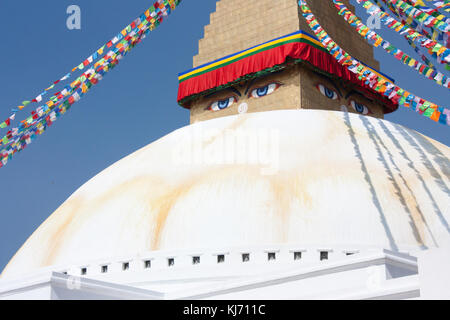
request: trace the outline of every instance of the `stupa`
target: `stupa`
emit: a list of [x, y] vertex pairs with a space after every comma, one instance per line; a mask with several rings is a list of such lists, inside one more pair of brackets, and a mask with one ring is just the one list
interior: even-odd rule
[[[97, 175], [72, 194], [29, 238], [7, 265], [0, 278], [0, 298], [47, 299], [328, 299], [385, 299], [448, 298], [450, 227], [449, 190], [450, 148], [408, 128], [383, 120], [384, 114], [393, 112], [399, 107], [373, 91], [335, 61], [315, 38], [302, 16], [296, 0], [219, 0], [206, 28], [191, 70], [179, 74], [178, 104], [190, 110], [191, 125], [177, 130], [119, 161]], [[352, 55], [388, 81], [395, 81], [380, 72], [371, 47], [344, 20], [339, 18], [331, 1], [309, 1], [312, 10], [333, 39]]]

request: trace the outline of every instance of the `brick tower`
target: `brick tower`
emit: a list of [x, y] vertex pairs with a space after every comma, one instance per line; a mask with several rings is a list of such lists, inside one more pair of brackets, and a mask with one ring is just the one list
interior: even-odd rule
[[[191, 122], [199, 121], [246, 112], [255, 112], [285, 109], [317, 109], [354, 112], [381, 118], [387, 113], [396, 109], [392, 106], [388, 106], [386, 100], [373, 94], [369, 94], [353, 83], [346, 81], [337, 74], [331, 74], [313, 66], [309, 63], [299, 60], [294, 63], [286, 63], [283, 67], [262, 76], [258, 73], [239, 79], [243, 81], [218, 86], [216, 90], [210, 89], [191, 96], [188, 101], [180, 104], [191, 109]], [[204, 27], [204, 38], [199, 41], [199, 52], [193, 59], [193, 70], [200, 70], [216, 61], [278, 38], [294, 33], [300, 30], [310, 35], [314, 34], [302, 16], [297, 0], [250, 0], [246, 1], [234, 0], [219, 0], [216, 4], [216, 11], [210, 15], [210, 24]], [[339, 16], [332, 2], [327, 0], [311, 0], [307, 2], [311, 9], [330, 36], [350, 54], [375, 70], [379, 69], [379, 63], [374, 58], [372, 47], [349, 25]], [[347, 0], [343, 0], [351, 10], [355, 9]], [[262, 99], [254, 99], [265, 93], [269, 93]]]

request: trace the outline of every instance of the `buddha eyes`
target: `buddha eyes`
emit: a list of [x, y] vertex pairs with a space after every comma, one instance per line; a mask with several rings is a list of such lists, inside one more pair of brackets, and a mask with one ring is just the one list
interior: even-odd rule
[[[271, 94], [279, 88], [283, 84], [276, 82], [275, 82], [253, 89], [251, 89], [248, 95], [249, 98], [260, 98]], [[215, 111], [219, 111], [228, 108], [238, 101], [240, 99], [234, 95], [224, 99], [215, 101], [206, 108], [208, 110]]]
[[[248, 95], [249, 98], [260, 98], [271, 94], [279, 88], [283, 84], [274, 82], [257, 88], [251, 89]], [[232, 95], [224, 99], [214, 101], [207, 109], [214, 111], [219, 111], [228, 108], [238, 101], [239, 99], [236, 95]], [[329, 99], [334, 100], [338, 100], [340, 96], [336, 91], [322, 84], [317, 84], [316, 86], [320, 93]], [[354, 111], [360, 114], [367, 115], [372, 113], [369, 108], [365, 105], [354, 100], [350, 100], [349, 105]]]
[[[340, 95], [334, 90], [320, 83], [316, 85], [317, 88], [321, 93], [323, 95], [329, 99], [334, 100], [339, 100]], [[365, 105], [361, 103], [359, 103], [353, 100], [349, 100], [349, 105], [352, 109], [358, 113], [365, 115], [369, 114], [373, 114], [372, 113], [369, 108]]]
[[366, 115], [372, 112], [370, 112], [370, 111], [364, 104], [358, 103], [353, 100], [351, 100], [349, 104], [356, 112]]
[[237, 100], [236, 97], [232, 96], [225, 99], [216, 101], [211, 104], [209, 108], [209, 109], [213, 111], [217, 111], [225, 109], [229, 107], [234, 104]]
[[260, 98], [271, 94], [281, 86], [281, 84], [279, 83], [270, 83], [270, 84], [257, 88], [251, 90], [249, 94], [249, 97], [256, 98]]
[[318, 84], [316, 87], [324, 96], [332, 100], [336, 100], [339, 99], [339, 96], [337, 92], [336, 91], [329, 88], [322, 84]]

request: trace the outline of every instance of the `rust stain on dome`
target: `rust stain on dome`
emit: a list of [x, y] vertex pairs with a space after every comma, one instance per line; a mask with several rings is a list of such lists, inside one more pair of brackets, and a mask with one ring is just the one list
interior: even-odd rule
[[169, 190], [163, 195], [150, 201], [150, 207], [158, 212], [154, 220], [154, 226], [152, 234], [152, 238], [150, 246], [151, 250], [156, 250], [160, 249], [160, 244], [163, 231], [165, 225], [170, 212], [173, 207], [176, 203], [182, 196], [187, 194], [191, 188], [194, 181], [190, 181], [190, 183], [185, 182], [184, 184], [178, 187]]
[[[389, 248], [388, 239], [402, 249], [440, 246], [450, 239], [448, 203], [448, 168], [450, 148], [387, 121], [336, 112], [300, 110], [296, 111], [274, 111], [217, 119], [182, 128], [116, 163], [89, 181], [78, 190], [37, 229], [16, 254], [4, 270], [2, 276], [26, 272], [40, 267], [65, 263], [69, 264], [125, 254], [132, 255], [145, 251], [195, 247], [212, 245], [223, 246], [250, 243], [288, 243], [332, 245], [346, 244], [367, 245]], [[214, 147], [221, 142], [217, 140], [230, 129], [254, 130], [260, 128], [279, 130], [279, 168], [271, 175], [261, 175], [262, 164], [207, 165], [203, 163], [177, 166], [173, 164], [172, 151], [184, 136], [194, 136], [198, 125], [200, 129], [221, 128], [209, 139], [194, 142], [207, 147]]]

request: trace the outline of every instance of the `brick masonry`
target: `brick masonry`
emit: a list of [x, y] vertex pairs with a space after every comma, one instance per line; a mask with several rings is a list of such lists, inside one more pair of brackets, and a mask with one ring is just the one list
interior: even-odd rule
[[[204, 27], [204, 37], [199, 42], [199, 52], [193, 59], [193, 68], [206, 63], [284, 35], [300, 30], [313, 34], [302, 15], [297, 0], [218, 0], [216, 4], [216, 11], [210, 15], [210, 24]], [[280, 74], [268, 77], [264, 80], [256, 81], [265, 85], [270, 80], [284, 84], [272, 94], [259, 99], [251, 98], [247, 96], [236, 97], [235, 102], [229, 108], [215, 112], [207, 109], [214, 99], [225, 99], [231, 96], [225, 92], [206, 98], [201, 98], [193, 102], [191, 106], [191, 122], [204, 120], [238, 113], [238, 105], [244, 102], [248, 104], [248, 112], [253, 112], [282, 109], [314, 109], [341, 110], [343, 106], [349, 107], [350, 99], [345, 99], [346, 93], [351, 92], [352, 88], [345, 85], [337, 79], [333, 79], [333, 84], [301, 65], [287, 70]], [[372, 47], [342, 18], [337, 15], [337, 11], [332, 2], [328, 0], [309, 0], [308, 4], [324, 28], [336, 42], [354, 57], [379, 70], [379, 63], [374, 58]], [[352, 98], [367, 106], [373, 116], [383, 118], [382, 106], [359, 95], [353, 95]], [[324, 97], [316, 87], [323, 82], [328, 87], [338, 89], [342, 95], [338, 100], [331, 101]], [[342, 0], [350, 9], [355, 10], [348, 0]], [[239, 90], [248, 85], [243, 83]], [[353, 112], [352, 108], [348, 108], [348, 112]]]

